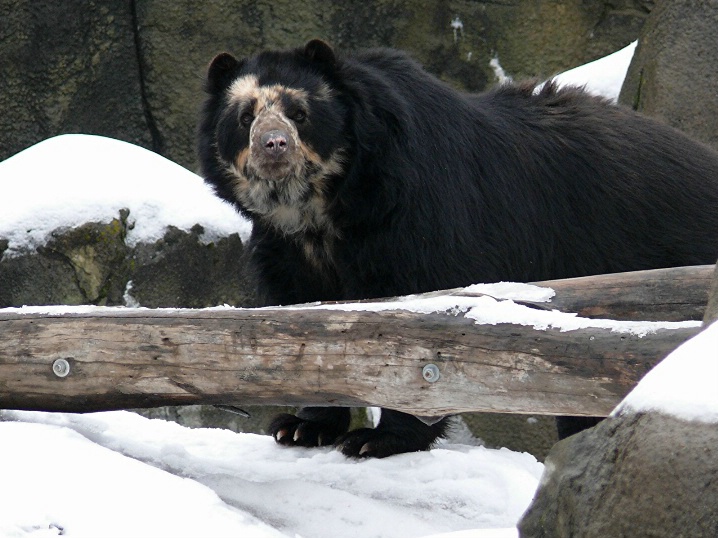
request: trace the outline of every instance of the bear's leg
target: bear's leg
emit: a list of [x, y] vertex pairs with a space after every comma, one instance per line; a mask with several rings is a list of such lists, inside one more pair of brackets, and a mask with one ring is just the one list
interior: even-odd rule
[[273, 419], [268, 428], [269, 433], [274, 437], [277, 442], [284, 445], [295, 446], [314, 447], [334, 444], [337, 439], [348, 430], [350, 422], [350, 408], [316, 407], [301, 408], [296, 415], [286, 414], [280, 414]]
[[420, 451], [429, 449], [435, 441], [446, 433], [449, 423], [447, 417], [432, 425], [428, 425], [412, 415], [392, 410], [382, 409], [380, 422], [376, 428], [362, 428], [350, 432], [336, 442], [344, 455], [355, 458], [374, 457], [381, 458], [401, 453]]

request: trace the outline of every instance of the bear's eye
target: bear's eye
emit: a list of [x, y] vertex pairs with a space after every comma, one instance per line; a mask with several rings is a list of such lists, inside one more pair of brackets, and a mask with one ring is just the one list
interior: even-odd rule
[[306, 112], [300, 108], [291, 115], [292, 120], [297, 123], [301, 123], [305, 121], [307, 116]]
[[243, 126], [247, 126], [251, 125], [254, 119], [254, 115], [249, 112], [244, 112], [240, 117], [240, 121]]

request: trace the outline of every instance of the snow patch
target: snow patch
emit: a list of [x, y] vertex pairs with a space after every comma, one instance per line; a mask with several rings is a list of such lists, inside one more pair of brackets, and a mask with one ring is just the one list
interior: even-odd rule
[[452, 29], [453, 33], [454, 42], [456, 43], [463, 35], [463, 31], [464, 27], [463, 23], [460, 18], [457, 16], [451, 21], [450, 25]]
[[212, 489], [198, 482], [147, 464], [95, 443], [72, 428], [28, 422], [0, 422], [2, 477], [0, 492], [0, 535], [7, 537], [85, 536], [94, 538], [133, 536], [156, 537], [244, 536], [279, 538], [284, 535], [255, 518], [224, 503]]
[[538, 302], [549, 302], [555, 295], [555, 291], [549, 287], [539, 286], [531, 284], [508, 282], [500, 282], [491, 284], [473, 284], [463, 290], [468, 293], [474, 293], [487, 295], [497, 299], [505, 299]]
[[135, 308], [140, 308], [141, 306], [138, 300], [134, 298], [131, 294], [131, 289], [132, 291], [133, 284], [132, 280], [128, 280], [123, 293], [123, 302], [126, 307]]
[[489, 61], [489, 66], [491, 67], [498, 82], [500, 84], [510, 83], [512, 81], [512, 77], [508, 76], [500, 64], [499, 59], [497, 54]]
[[622, 49], [602, 58], [556, 75], [553, 79], [560, 86], [572, 85], [584, 87], [586, 91], [592, 94], [605, 97], [616, 103], [637, 44], [637, 40]]

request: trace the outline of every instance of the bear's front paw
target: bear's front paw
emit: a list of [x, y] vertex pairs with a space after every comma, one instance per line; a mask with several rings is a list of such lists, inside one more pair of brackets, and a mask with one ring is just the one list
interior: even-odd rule
[[315, 447], [329, 445], [333, 444], [336, 440], [345, 430], [338, 429], [336, 425], [327, 422], [307, 420], [290, 414], [280, 414], [274, 418], [268, 428], [269, 433], [274, 437], [277, 443], [288, 446]]
[[345, 456], [355, 458], [383, 458], [397, 454], [427, 450], [431, 447], [433, 439], [419, 439], [402, 436], [399, 432], [378, 429], [362, 428], [348, 433], [337, 441], [336, 446]]

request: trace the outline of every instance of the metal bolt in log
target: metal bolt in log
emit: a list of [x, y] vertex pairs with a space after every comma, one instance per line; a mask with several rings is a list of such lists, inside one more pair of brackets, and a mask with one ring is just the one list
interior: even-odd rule
[[439, 380], [440, 376], [440, 372], [438, 367], [434, 364], [428, 364], [423, 367], [422, 373], [423, 377], [428, 383], [433, 383]]
[[70, 366], [69, 362], [65, 359], [57, 359], [53, 362], [52, 369], [54, 374], [58, 377], [63, 378], [69, 375], [70, 371]]

